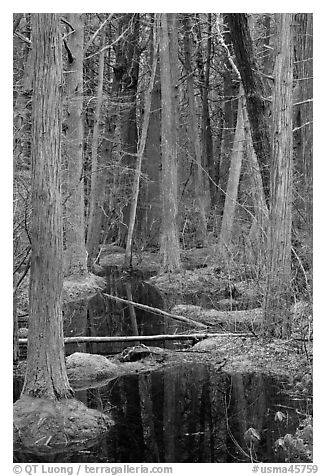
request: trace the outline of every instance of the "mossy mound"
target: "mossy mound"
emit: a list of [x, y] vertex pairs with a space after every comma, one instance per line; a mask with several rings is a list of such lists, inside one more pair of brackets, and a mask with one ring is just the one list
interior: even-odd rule
[[41, 453], [51, 454], [60, 452], [64, 449], [76, 449], [97, 440], [100, 436], [107, 432], [114, 424], [113, 420], [107, 415], [96, 410], [87, 408], [83, 403], [75, 399], [68, 399], [57, 401], [48, 399], [36, 398], [25, 395], [14, 403], [13, 413], [14, 431], [14, 446], [18, 450]]

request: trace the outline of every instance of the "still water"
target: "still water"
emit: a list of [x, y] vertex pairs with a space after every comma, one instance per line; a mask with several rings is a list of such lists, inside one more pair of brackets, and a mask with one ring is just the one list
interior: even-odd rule
[[[44, 456], [35, 454], [15, 453], [15, 461], [20, 462], [100, 462], [104, 463], [153, 462], [181, 462], [185, 463], [222, 462], [281, 462], [280, 457], [274, 453], [274, 441], [288, 433], [294, 433], [299, 421], [299, 414], [307, 411], [307, 400], [292, 400], [287, 395], [287, 382], [277, 381], [261, 374], [230, 374], [215, 371], [207, 365], [187, 363], [145, 374], [120, 377], [103, 387], [76, 392], [76, 398], [82, 400], [88, 407], [111, 413], [116, 425], [95, 446], [72, 453], [63, 450], [61, 454]], [[260, 440], [251, 445], [246, 439], [246, 431], [251, 427], [258, 433]], [[22, 382], [15, 382], [15, 398], [19, 397]], [[275, 419], [276, 411], [281, 411], [286, 416], [281, 422]]]
[[[280, 456], [274, 453], [274, 441], [288, 433], [294, 433], [299, 423], [299, 417], [311, 410], [311, 403], [304, 399], [291, 399], [288, 395], [287, 382], [273, 379], [262, 374], [247, 374], [218, 372], [206, 364], [179, 364], [144, 374], [120, 377], [102, 387], [76, 392], [76, 397], [89, 407], [110, 413], [116, 425], [94, 445], [72, 453], [66, 450], [54, 455], [44, 455], [15, 452], [14, 457], [17, 462], [133, 463], [166, 462], [189, 463], [218, 462], [281, 462]], [[93, 298], [65, 305], [64, 310], [64, 336], [86, 336], [149, 335], [180, 333], [187, 330], [187, 326], [161, 316], [139, 310], [124, 303], [118, 303], [99, 294]], [[164, 298], [156, 289], [143, 281], [143, 276], [126, 277], [117, 270], [110, 268], [105, 292], [161, 309], [165, 307]], [[66, 349], [67, 355], [78, 351], [107, 355], [120, 352], [130, 344], [123, 343], [67, 344]], [[172, 348], [188, 347], [193, 343], [156, 341], [153, 345]], [[248, 443], [246, 433], [251, 428], [260, 436], [254, 443]], [[14, 380], [14, 400], [19, 398], [23, 381]], [[274, 418], [279, 410], [285, 415], [281, 422]]]

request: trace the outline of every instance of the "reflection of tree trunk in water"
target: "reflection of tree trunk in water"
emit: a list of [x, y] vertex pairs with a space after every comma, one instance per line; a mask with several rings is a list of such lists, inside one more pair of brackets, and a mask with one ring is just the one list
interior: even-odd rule
[[247, 405], [244, 388], [242, 375], [237, 373], [232, 375], [232, 388], [233, 396], [235, 403], [235, 417], [237, 425], [240, 430], [238, 435], [234, 435], [237, 440], [241, 440], [239, 442], [242, 448], [247, 452], [247, 447], [244, 438], [245, 433], [249, 428], [248, 424]]
[[176, 429], [176, 410], [175, 406], [176, 400], [175, 373], [171, 373], [171, 371], [164, 371], [164, 391], [163, 424], [163, 430], [164, 452], [165, 462], [175, 462], [175, 446], [176, 440], [175, 435]]
[[205, 378], [202, 387], [200, 402], [200, 409], [199, 420], [200, 424], [199, 431], [200, 431], [199, 438], [199, 447], [202, 448], [200, 462], [209, 462], [214, 461], [211, 459], [212, 455], [212, 433], [211, 410], [211, 405], [209, 396], [210, 388], [209, 374], [205, 370]]
[[151, 393], [151, 387], [152, 379], [151, 374], [148, 375], [144, 374], [139, 376], [139, 391], [141, 414], [142, 425], [143, 429], [143, 434], [146, 451], [145, 458], [146, 456], [146, 462], [160, 462], [159, 452], [158, 445], [156, 440], [154, 422], [153, 407]]
[[[97, 333], [94, 332], [94, 322], [92, 313], [92, 309], [88, 309], [87, 312], [87, 335], [89, 336], [93, 336]], [[94, 348], [93, 350], [94, 344], [91, 342], [87, 343], [86, 344], [86, 351], [89, 353], [94, 353]]]
[[259, 374], [254, 377], [255, 384], [250, 387], [254, 389], [253, 391], [253, 395], [251, 399], [252, 403], [251, 402], [250, 408], [252, 412], [252, 415], [250, 415], [250, 419], [253, 423], [253, 427], [257, 430], [260, 435], [263, 427], [266, 409], [266, 403], [265, 388], [263, 374]]
[[[230, 377], [214, 370], [210, 370], [209, 373], [210, 378], [209, 397], [211, 408], [210, 418], [211, 436], [211, 461], [218, 462], [226, 462], [228, 457], [227, 441], [226, 408], [225, 391], [227, 391], [230, 385], [229, 381]], [[220, 390], [222, 387], [223, 391]]]
[[[137, 320], [136, 314], [134, 306], [130, 303], [128, 303], [129, 312], [132, 330], [133, 335], [139, 335]], [[131, 283], [126, 281], [125, 286], [126, 291], [127, 295], [127, 299], [130, 301], [133, 301], [132, 293], [131, 288]], [[140, 341], [135, 341], [134, 345], [138, 345]]]

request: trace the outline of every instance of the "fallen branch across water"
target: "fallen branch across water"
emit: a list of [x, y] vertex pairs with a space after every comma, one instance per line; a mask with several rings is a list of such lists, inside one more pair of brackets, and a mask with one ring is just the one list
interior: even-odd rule
[[[103, 336], [105, 337], [97, 336], [82, 336], [70, 337], [64, 338], [64, 344], [74, 343], [97, 342], [95, 343], [104, 342], [120, 342], [137, 341], [141, 342], [161, 340], [181, 340], [204, 339], [214, 337], [253, 337], [252, 334], [244, 333], [196, 333], [192, 334], [176, 334], [168, 335], [164, 334], [160, 335], [136, 336], [109, 336], [111, 337]], [[27, 344], [28, 339], [26, 338], [19, 339], [19, 344]]]
[[105, 293], [100, 293], [104, 296], [118, 302], [122, 302], [130, 305], [130, 304], [141, 309], [157, 314], [159, 314], [182, 322], [186, 322], [193, 325], [198, 327], [207, 329], [208, 326], [204, 324], [188, 318], [174, 314], [172, 314], [157, 308], [151, 307], [147, 305], [138, 303], [125, 299], [112, 295]]

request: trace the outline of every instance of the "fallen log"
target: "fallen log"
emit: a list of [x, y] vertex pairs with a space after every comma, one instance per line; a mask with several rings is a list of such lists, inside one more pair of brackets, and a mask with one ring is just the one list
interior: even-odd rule
[[[100, 342], [128, 342], [137, 341], [142, 342], [160, 340], [180, 340], [203, 339], [214, 337], [253, 337], [253, 334], [243, 333], [196, 333], [192, 334], [174, 334], [170, 335], [162, 334], [163, 335], [133, 336], [102, 336], [84, 336], [68, 337], [64, 338], [64, 343], [67, 344], [71, 343]], [[28, 340], [27, 338], [19, 338], [19, 344], [27, 344]]]
[[118, 302], [122, 302], [139, 308], [153, 313], [162, 315], [179, 321], [188, 323], [200, 328], [204, 328], [207, 329], [207, 325], [186, 317], [174, 314], [169, 313], [158, 308], [155, 308], [144, 304], [138, 303], [125, 299], [109, 294], [105, 293], [101, 293], [102, 295]]

